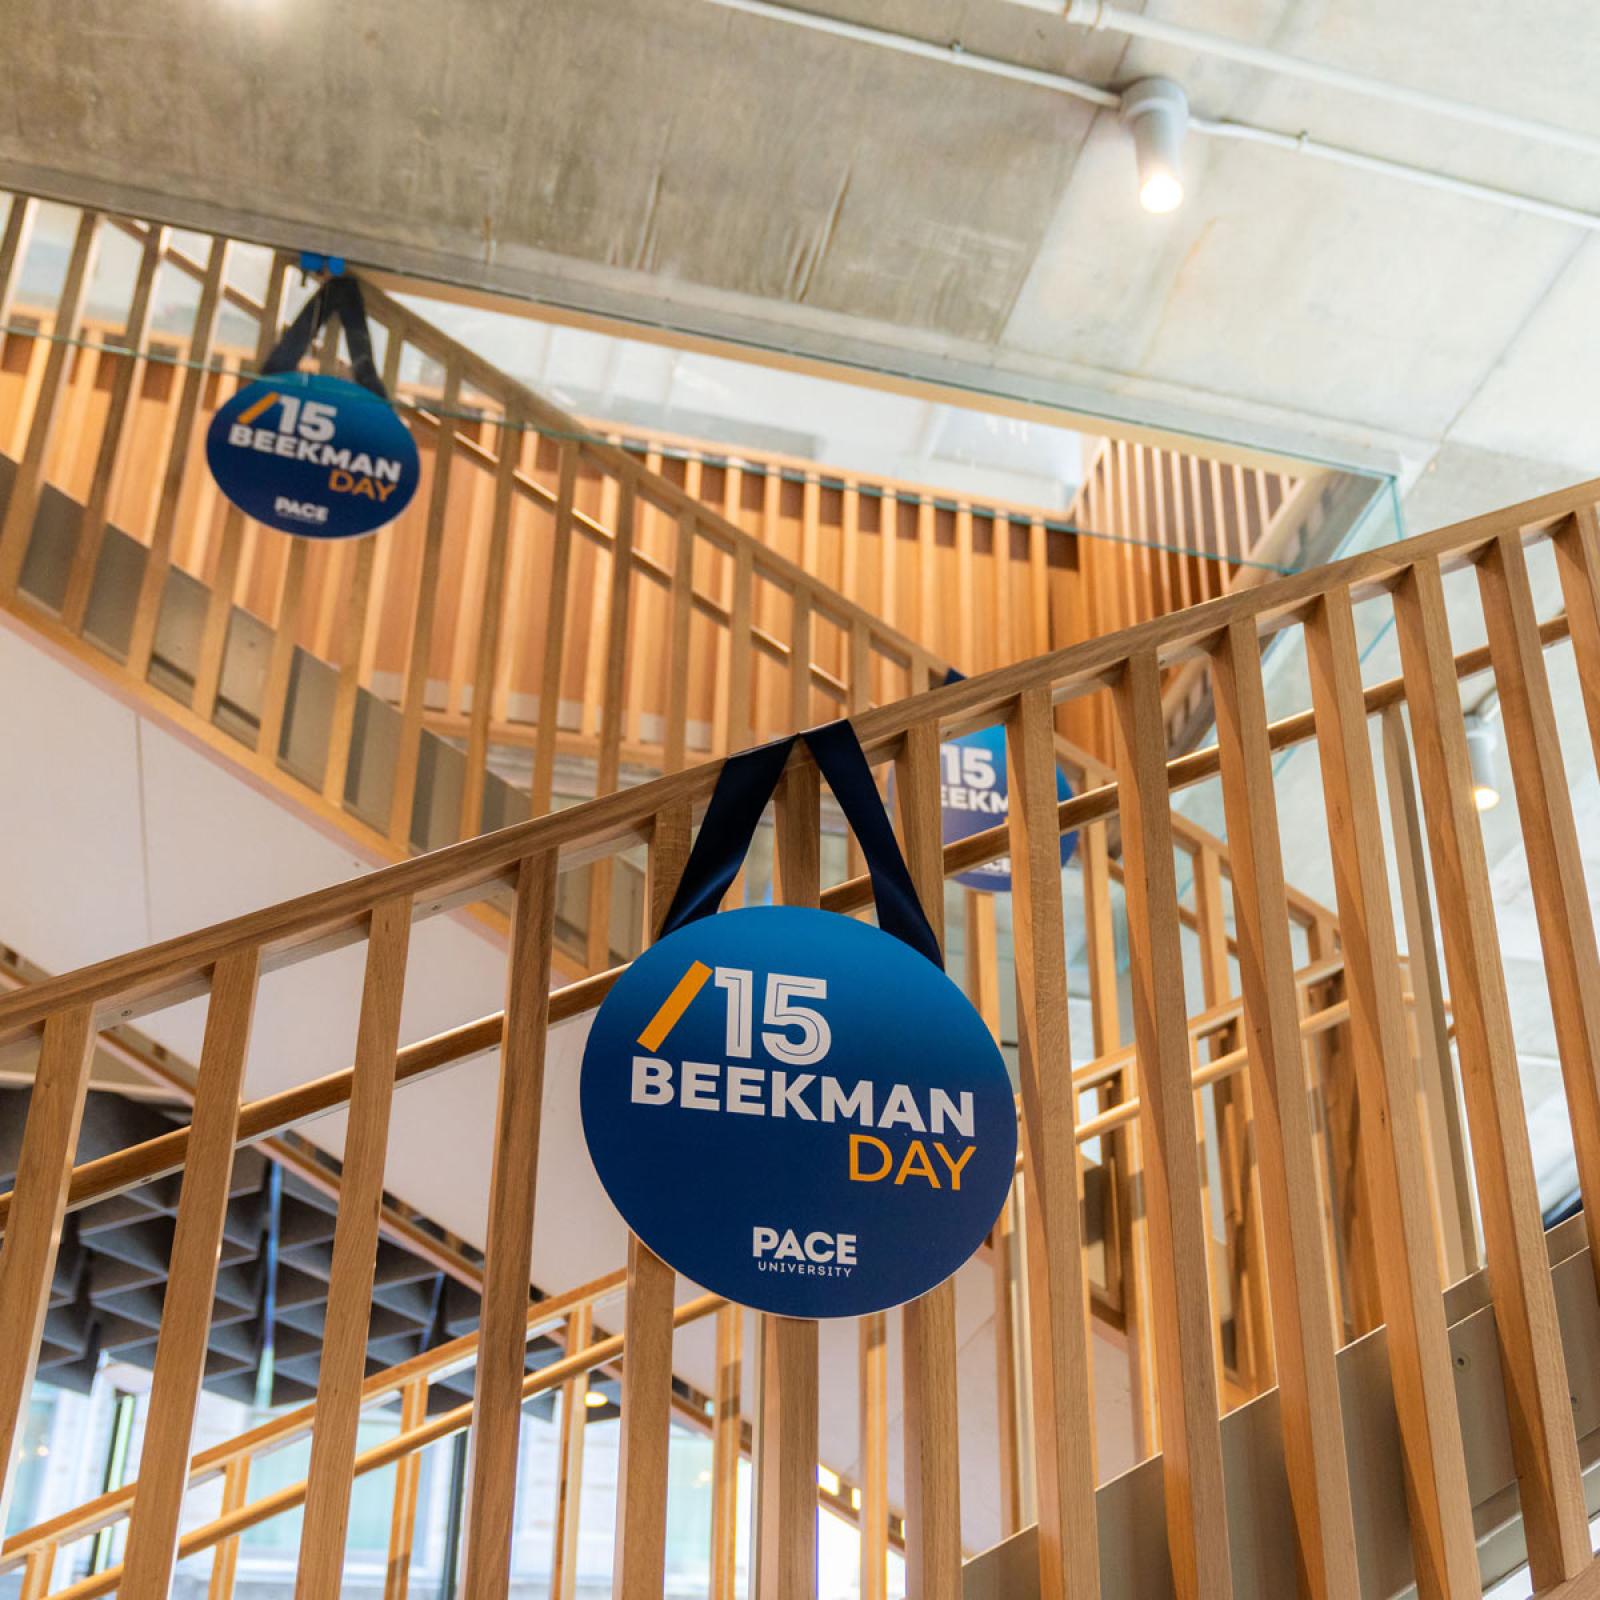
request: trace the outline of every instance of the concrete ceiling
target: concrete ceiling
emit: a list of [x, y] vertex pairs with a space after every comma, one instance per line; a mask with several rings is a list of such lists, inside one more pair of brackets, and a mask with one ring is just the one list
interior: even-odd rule
[[[551, 302], [1128, 418], [1186, 426], [1416, 477], [1430, 464], [1480, 506], [1589, 473], [1598, 405], [1583, 375], [1599, 353], [1600, 244], [1581, 228], [1271, 149], [1190, 137], [1187, 204], [1167, 218], [1137, 209], [1129, 144], [1114, 115], [1062, 95], [687, 0], [359, 2], [330, 13], [303, 0], [79, 0], [23, 3], [0, 74], [0, 182], [134, 207]], [[1086, 30], [1000, 0], [831, 0], [829, 13], [1116, 87], [1155, 71], [1183, 82], [1196, 109], [1580, 206], [1594, 194], [1595, 158], [1174, 49]], [[1580, 0], [1463, 12], [1446, 0], [1332, 5], [1316, 0], [1151, 0], [1152, 14], [1597, 134], [1592, 10]]]

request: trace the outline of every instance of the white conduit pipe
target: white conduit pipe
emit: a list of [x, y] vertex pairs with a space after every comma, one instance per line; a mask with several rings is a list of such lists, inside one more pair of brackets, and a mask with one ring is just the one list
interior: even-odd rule
[[[1504, 190], [1404, 163], [1245, 123], [1191, 116], [1188, 127], [1200, 135], [1257, 143], [1538, 216], [1600, 233], [1600, 215], [1514, 191]], [[865, 43], [900, 53], [1054, 91], [1114, 111], [1121, 106], [1120, 94], [1093, 83], [968, 52], [958, 45], [944, 45], [763, 0], [708, 0], [709, 4], [808, 30]], [[1011, 0], [1015, 3], [1061, 15], [1063, 10], [1057, 0]]]
[[1330, 64], [1314, 62], [1243, 41], [1126, 10], [1095, 0], [1013, 0], [1014, 4], [1056, 16], [1072, 24], [1144, 38], [1367, 97], [1384, 100], [1424, 112], [1600, 156], [1600, 137], [1524, 116], [1385, 81]]

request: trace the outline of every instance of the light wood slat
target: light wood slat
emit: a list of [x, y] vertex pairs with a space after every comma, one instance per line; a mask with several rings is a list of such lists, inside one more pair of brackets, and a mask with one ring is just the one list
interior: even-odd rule
[[1424, 1185], [1423, 1137], [1412, 1083], [1389, 888], [1383, 857], [1366, 834], [1378, 806], [1353, 616], [1348, 595], [1335, 593], [1313, 610], [1306, 623], [1306, 647], [1343, 948], [1351, 1047], [1366, 1141], [1364, 1168], [1371, 1229], [1387, 1243], [1376, 1255], [1393, 1389], [1404, 1457], [1419, 1594], [1428, 1600], [1472, 1593], [1479, 1569], [1429, 1201]]
[[718, 1312], [716, 1322], [716, 1382], [712, 1430], [713, 1450], [711, 1473], [711, 1545], [709, 1563], [709, 1600], [741, 1600], [736, 1581], [738, 1558], [738, 1479], [742, 1448], [742, 1354], [744, 1311], [731, 1305]]
[[[959, 1459], [956, 1384], [955, 1294], [953, 1277], [902, 1309], [902, 1354], [907, 1593], [923, 1600], [957, 1600], [961, 1586]], [[931, 721], [910, 726], [894, 770], [903, 848], [911, 879], [942, 950], [944, 939], [938, 729]]]
[[944, 635], [938, 603], [938, 549], [936, 541], [936, 509], [931, 499], [924, 494], [916, 501], [917, 592], [918, 642], [926, 649], [937, 651], [941, 649]]
[[[757, 1397], [760, 1420], [755, 1482], [756, 1600], [806, 1600], [817, 1593], [818, 1344], [816, 1322], [763, 1314], [757, 1322], [762, 1346]], [[814, 763], [792, 767], [778, 788], [776, 816], [776, 846], [781, 893], [784, 904], [815, 907], [820, 896], [820, 778]], [[796, 627], [810, 615], [796, 595]]]
[[168, 1268], [169, 1283], [183, 1287], [165, 1301], [158, 1337], [137, 1490], [131, 1509], [123, 1591], [129, 1595], [165, 1595], [171, 1582], [195, 1416], [205, 1369], [216, 1275], [231, 1184], [240, 1100], [256, 995], [259, 955], [253, 947], [222, 958], [214, 973], [197, 1084], [198, 1088]]
[[729, 643], [726, 719], [723, 731], [724, 751], [730, 754], [745, 748], [750, 741], [751, 685], [751, 628], [753, 595], [753, 558], [750, 546], [742, 543], [735, 553], [728, 629]]
[[[596, 778], [596, 794], [614, 793], [619, 784], [621, 745], [625, 722], [625, 683], [632, 604], [634, 556], [638, 505], [632, 479], [622, 484], [612, 551]], [[590, 970], [601, 970], [611, 965], [611, 921], [614, 862], [608, 854], [595, 862], [591, 868], [588, 903], [587, 952]]]
[[1096, 1600], [1100, 1585], [1089, 1320], [1082, 1256], [1079, 1171], [1072, 1081], [1052, 710], [1047, 689], [1031, 689], [1020, 695], [1007, 722], [1014, 955], [1016, 966], [1023, 1145], [1032, 1201], [1027, 1232], [1040, 1600]]
[[687, 760], [687, 716], [690, 691], [692, 602], [695, 547], [695, 529], [692, 519], [684, 515], [677, 522], [673, 570], [668, 602], [669, 620], [665, 638], [666, 660], [664, 664], [665, 692], [663, 746], [663, 769], [668, 772], [680, 770]]
[[295, 1600], [337, 1600], [341, 1587], [378, 1236], [378, 1228], [412, 911], [409, 897], [397, 896], [381, 902], [372, 910], [341, 1180], [341, 1197], [333, 1244], [315, 1426], [313, 1431]]
[[[235, 1536], [220, 1541], [216, 1544], [208, 1587], [208, 1600], [233, 1600], [239, 1557], [239, 1537]], [[251, 1459], [245, 1454], [229, 1461], [224, 1468], [220, 1515], [226, 1516], [240, 1509], [248, 1500]]]
[[1407, 949], [1408, 981], [1413, 994], [1412, 1021], [1427, 1122], [1427, 1151], [1436, 1201], [1435, 1207], [1444, 1259], [1441, 1288], [1458, 1280], [1480, 1265], [1474, 1194], [1471, 1187], [1454, 1060], [1448, 1033], [1440, 959], [1419, 806], [1412, 769], [1411, 747], [1401, 707], [1396, 703], [1381, 713], [1386, 791], [1398, 870]]
[[465, 1571], [470, 1593], [479, 1600], [508, 1594], [521, 1418], [519, 1399], [524, 1368], [557, 885], [557, 857], [552, 851], [525, 860], [519, 868], [508, 971], [505, 1041], [502, 1046], [485, 1241], [485, 1276], [474, 1396], [472, 1475], [466, 1522]]
[[52, 1585], [54, 1568], [57, 1555], [57, 1546], [52, 1543], [32, 1551], [24, 1564], [18, 1600], [46, 1600]]
[[507, 590], [505, 585], [515, 482], [524, 436], [518, 415], [508, 412], [501, 433], [489, 537], [478, 616], [477, 644], [458, 836], [466, 839], [482, 832], [488, 754]]
[[539, 721], [534, 760], [531, 795], [532, 815], [542, 816], [551, 810], [559, 723], [561, 689], [572, 556], [574, 512], [578, 464], [577, 446], [565, 441], [559, 447], [558, 488], [551, 538], [551, 565], [547, 588], [545, 650], [540, 682], [538, 711]]
[[1013, 1290], [1018, 1275], [1020, 1242], [1014, 1225], [1015, 1209], [1009, 1196], [991, 1234], [994, 1310], [993, 1319], [996, 1366], [996, 1447], [1000, 1493], [1000, 1537], [1008, 1537], [1023, 1527], [1022, 1470], [1018, 1420], [1020, 1406], [1018, 1349], [1021, 1335]]
[[[243, 512], [230, 501], [224, 514], [216, 566], [211, 578], [197, 659], [191, 706], [196, 715], [209, 722], [213, 718], [226, 656], [227, 642], [243, 548], [246, 520]], [[255, 362], [258, 368], [272, 349], [278, 337], [278, 324], [289, 261], [282, 251], [273, 257], [259, 323]], [[276, 741], [260, 740], [257, 748], [276, 751]], [[127, 362], [130, 384], [137, 360]], [[101, 529], [95, 530], [96, 550]]]
[[1168, 1542], [1177, 1600], [1230, 1596], [1231, 1575], [1217, 1403], [1217, 1375], [1211, 1358], [1206, 1273], [1206, 1221], [1200, 1205], [1184, 996], [1172, 976], [1183, 971], [1158, 665], [1154, 652], [1133, 655], [1113, 690], [1135, 1042], [1138, 1050], [1144, 1189], [1152, 1270], [1152, 1316], [1160, 1400], [1162, 1456]]
[[[391, 1514], [391, 1526], [385, 1574], [384, 1600], [407, 1600], [414, 1543], [422, 1457], [414, 1451], [397, 1462]], [[403, 1435], [420, 1427], [426, 1419], [428, 1383], [424, 1375], [411, 1380], [403, 1387], [400, 1430]]]
[[[617, 1474], [613, 1583], [616, 1600], [660, 1600], [664, 1586], [669, 1434], [671, 1409], [674, 1272], [641, 1241], [629, 1233], [624, 1343], [629, 1353], [622, 1372], [620, 1441]], [[680, 802], [657, 813], [649, 854], [649, 932], [656, 937], [670, 907], [690, 849], [690, 807]]]
[[859, 1318], [859, 1387], [858, 1392], [860, 1485], [861, 1497], [858, 1522], [860, 1545], [860, 1600], [887, 1600], [888, 1509], [888, 1435], [887, 1316], [880, 1312]]
[[5, 1235], [0, 1247], [0, 1304], [6, 1308], [7, 1337], [0, 1345], [0, 1528], [4, 1527], [15, 1466], [18, 1431], [29, 1399], [60, 1237], [67, 1193], [86, 1093], [93, 1042], [90, 1008], [77, 1006], [51, 1015], [46, 1022], [27, 1113]]
[[[1600, 1274], [1600, 960], [1568, 782], [1522, 545], [1516, 533], [1504, 533], [1490, 545], [1478, 565], [1479, 584], [1535, 906], [1546, 975], [1594, 1269]], [[1574, 648], [1581, 682], [1586, 666], [1575, 638]]]
[[812, 601], [809, 591], [796, 590], [792, 597], [790, 652], [788, 664], [788, 720], [790, 728], [800, 730], [811, 725], [811, 681], [810, 670], [813, 653], [812, 634]]
[[1450, 984], [1509, 1418], [1533, 1579], [1539, 1589], [1573, 1577], [1589, 1564], [1590, 1548], [1567, 1380], [1525, 1118], [1481, 831], [1473, 804], [1465, 733], [1452, 663], [1443, 587], [1437, 560], [1423, 558], [1407, 571], [1395, 591], [1394, 605]]
[[1331, 1597], [1358, 1593], [1354, 1515], [1347, 1469], [1327, 1265], [1316, 1199], [1316, 1178], [1277, 814], [1258, 639], [1254, 622], [1240, 620], [1223, 632], [1211, 660], [1252, 1093], [1256, 1157], [1260, 1172], [1286, 1470], [1303, 1574], [1311, 1595]]
[[[82, 630], [104, 534], [110, 501], [117, 482], [136, 377], [143, 367], [143, 354], [157, 275], [161, 262], [167, 230], [151, 225], [134, 282], [121, 343], [123, 354], [117, 356], [91, 484], [80, 523], [62, 606], [62, 622], [74, 635]], [[98, 359], [103, 364], [117, 347], [107, 343]]]
[[16, 285], [21, 275], [19, 269], [26, 257], [36, 213], [37, 201], [31, 196], [13, 194], [10, 199], [5, 229], [0, 235], [0, 323], [8, 322], [14, 299]]
[[1593, 504], [1581, 506], [1555, 529], [1551, 536], [1587, 720], [1597, 763], [1600, 764], [1600, 649], [1600, 515]]
[[[588, 1383], [587, 1373], [578, 1373], [562, 1385], [557, 1460], [557, 1491], [551, 1563], [551, 1600], [576, 1600]], [[572, 1312], [566, 1320], [565, 1353], [570, 1355], [590, 1344], [593, 1333], [592, 1308], [586, 1305]]]
[[[974, 590], [973, 516], [971, 505], [963, 504], [957, 507], [955, 518], [957, 609], [959, 621], [959, 645], [962, 670], [971, 673], [981, 669], [977, 659]], [[996, 583], [1001, 582], [1001, 570], [998, 562], [994, 562]]]
[[147, 675], [166, 584], [180, 499], [193, 447], [198, 414], [208, 373], [204, 369], [210, 362], [223, 281], [230, 247], [227, 239], [212, 238], [187, 352], [188, 367], [184, 370], [168, 446], [161, 491], [132, 620], [126, 666], [132, 678], [141, 682]]
[[[63, 383], [76, 352], [71, 340], [77, 336], [86, 293], [98, 248], [101, 214], [91, 209], [82, 210], [53, 319], [53, 339], [46, 351], [44, 370], [35, 399], [26, 442], [15, 472], [4, 517], [0, 521], [0, 594], [15, 590], [24, 563], [45, 478], [46, 463], [60, 409]], [[81, 353], [85, 370], [79, 381], [87, 383], [87, 362], [91, 352], [86, 348]]]
[[268, 663], [263, 683], [261, 718], [258, 726], [257, 751], [269, 761], [277, 762], [286, 717], [292, 667], [302, 619], [310, 544], [307, 539], [290, 536], [283, 581]]
[[898, 612], [898, 559], [899, 499], [892, 491], [882, 494], [879, 506], [880, 546], [879, 550], [880, 586], [878, 611], [885, 625], [894, 627]]
[[410, 848], [427, 685], [430, 669], [445, 532], [449, 511], [450, 485], [458, 431], [450, 414], [458, 407], [462, 377], [460, 363], [454, 360], [446, 366], [435, 445], [430, 492], [400, 710], [401, 720], [394, 761], [392, 794], [387, 833], [391, 843], [405, 850]]

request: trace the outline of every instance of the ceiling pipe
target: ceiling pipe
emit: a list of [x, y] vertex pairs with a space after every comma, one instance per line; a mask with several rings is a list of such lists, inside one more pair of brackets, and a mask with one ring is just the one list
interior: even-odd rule
[[1013, 4], [1052, 15], [1079, 26], [1151, 40], [1369, 98], [1382, 100], [1434, 115], [1600, 156], [1600, 136], [1378, 79], [1333, 65], [1310, 61], [1261, 46], [1106, 4], [1104, 0], [1009, 0]]
[[[1045, 70], [1026, 67], [966, 51], [959, 43], [944, 45], [764, 0], [707, 0], [720, 7], [807, 30], [864, 43], [895, 52], [1057, 92], [1106, 109], [1121, 110], [1124, 96], [1100, 85]], [[1188, 126], [1195, 134], [1258, 143], [1542, 217], [1600, 233], [1600, 214], [1443, 174], [1437, 171], [1317, 141], [1304, 134], [1288, 134], [1240, 122], [1190, 116]], [[1009, 0], [1016, 4], [1064, 16], [1060, 0]]]

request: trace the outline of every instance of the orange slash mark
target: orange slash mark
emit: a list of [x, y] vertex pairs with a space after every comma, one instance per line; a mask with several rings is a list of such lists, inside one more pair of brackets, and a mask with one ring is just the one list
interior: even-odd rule
[[276, 402], [280, 397], [276, 392], [271, 392], [262, 397], [254, 404], [241, 413], [237, 420], [242, 424], [247, 425], [252, 423]]
[[712, 974], [712, 969], [695, 959], [639, 1036], [638, 1043], [651, 1052], [657, 1049]]

